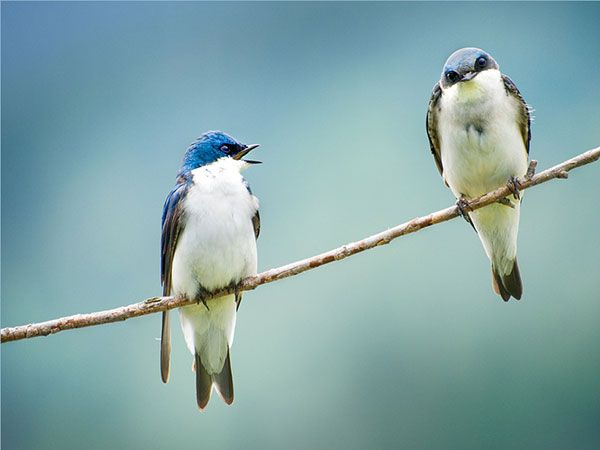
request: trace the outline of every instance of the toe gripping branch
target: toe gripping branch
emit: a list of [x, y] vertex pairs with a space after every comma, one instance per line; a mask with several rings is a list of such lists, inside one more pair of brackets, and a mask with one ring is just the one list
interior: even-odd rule
[[507, 187], [511, 192], [516, 200], [520, 200], [520, 193], [519, 189], [520, 185], [520, 182], [518, 177], [510, 177], [507, 183]]
[[201, 286], [199, 286], [198, 291], [195, 298], [196, 304], [200, 304], [201, 301], [202, 303], [208, 311], [210, 310], [207, 304], [206, 299], [210, 294], [208, 291]]
[[[507, 187], [513, 195], [516, 200], [520, 200], [520, 189], [521, 183], [519, 177], [510, 177], [507, 183]], [[525, 175], [525, 180], [530, 180], [534, 176], [537, 165], [537, 160], [531, 160], [527, 171]], [[497, 202], [509, 207], [514, 208], [515, 206], [509, 199], [505, 197], [498, 200]]]
[[459, 215], [463, 217], [463, 219], [472, 226], [475, 231], [477, 231], [476, 230], [472, 221], [468, 213], [468, 211], [472, 211], [472, 210], [468, 201], [465, 197], [461, 195], [457, 200], [456, 203]]
[[[507, 187], [513, 195], [516, 200], [520, 200], [520, 193], [519, 189], [520, 183], [518, 177], [510, 177], [507, 183]], [[497, 203], [507, 206], [511, 208], [515, 208], [515, 206], [508, 197], [504, 197], [497, 200]]]

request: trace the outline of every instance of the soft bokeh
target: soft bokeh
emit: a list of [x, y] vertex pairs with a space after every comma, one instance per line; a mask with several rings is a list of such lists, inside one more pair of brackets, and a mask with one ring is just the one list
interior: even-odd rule
[[[258, 242], [260, 271], [319, 253], [453, 204], [452, 194], [442, 183], [429, 150], [424, 124], [429, 95], [447, 56], [459, 47], [478, 46], [490, 52], [536, 110], [531, 151], [541, 170], [600, 144], [600, 3], [6, 3], [2, 4], [2, 327], [18, 325], [137, 302], [160, 293], [159, 252], [161, 210], [188, 143], [207, 129], [221, 129], [245, 142], [262, 144], [253, 156], [265, 162], [245, 174], [261, 203], [262, 233]], [[245, 293], [231, 355], [237, 399], [229, 408], [215, 395], [204, 414], [196, 409], [190, 356], [177, 326], [173, 330], [172, 380], [163, 386], [159, 374], [160, 314], [2, 345], [2, 449], [216, 449], [399, 448], [422, 449], [591, 449], [600, 446], [600, 164], [573, 171], [568, 181], [554, 181], [526, 192], [521, 218], [519, 257], [525, 292], [523, 301], [504, 303], [492, 291], [489, 263], [476, 234], [460, 219], [400, 239], [387, 246]]]

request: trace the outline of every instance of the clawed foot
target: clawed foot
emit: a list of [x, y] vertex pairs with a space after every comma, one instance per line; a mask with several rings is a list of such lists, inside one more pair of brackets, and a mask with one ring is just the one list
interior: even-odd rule
[[210, 294], [207, 290], [202, 287], [199, 287], [195, 299], [197, 304], [199, 305], [201, 301], [207, 310], [210, 310], [206, 302], [205, 297], [208, 297]]
[[515, 198], [515, 199], [520, 200], [520, 194], [519, 190], [520, 184], [518, 177], [510, 177], [507, 183], [508, 190], [509, 189]]
[[465, 220], [469, 221], [469, 217], [467, 211], [471, 209], [468, 200], [467, 200], [462, 196], [457, 199], [456, 204], [459, 213]]
[[456, 204], [458, 211], [459, 214], [474, 228], [475, 228], [468, 213], [468, 211], [472, 210], [468, 201], [464, 196], [462, 196], [457, 199]]
[[229, 285], [231, 286], [229, 287], [234, 289], [234, 297], [236, 305], [236, 311], [238, 310], [241, 302], [242, 296], [241, 292], [239, 291], [239, 287], [237, 283], [233, 282]]
[[205, 299], [203, 298], [197, 298], [196, 302], [198, 303], [196, 304], [200, 304], [201, 301], [203, 305], [204, 305], [207, 311], [211, 311], [210, 310]]

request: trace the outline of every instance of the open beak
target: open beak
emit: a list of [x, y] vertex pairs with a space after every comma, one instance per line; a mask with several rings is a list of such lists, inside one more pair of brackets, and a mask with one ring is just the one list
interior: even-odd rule
[[[259, 144], [253, 144], [255, 145], [251, 145], [247, 146], [233, 157], [234, 159], [239, 160], [240, 160], [251, 151], [256, 148], [259, 147]], [[245, 160], [243, 160], [249, 164], [257, 164], [262, 163], [259, 161]]]

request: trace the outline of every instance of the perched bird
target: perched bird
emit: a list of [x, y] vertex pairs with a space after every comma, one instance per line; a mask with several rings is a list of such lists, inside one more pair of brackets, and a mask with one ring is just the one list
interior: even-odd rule
[[[180, 322], [187, 346], [194, 357], [194, 369], [196, 373], [196, 394], [198, 407], [203, 411], [209, 400], [213, 385], [222, 399], [229, 405], [233, 402], [233, 386], [230, 359], [230, 349], [233, 340], [237, 309], [241, 300], [241, 292], [206, 301], [204, 297], [218, 289], [237, 285], [242, 279], [257, 274], [257, 254], [256, 241], [260, 229], [259, 204], [240, 172], [255, 162], [241, 159], [258, 145], [244, 145], [221, 131], [208, 131], [190, 145], [185, 154], [183, 164], [177, 176], [176, 185], [166, 199], [163, 209], [161, 267], [163, 295], [184, 296], [197, 303], [179, 309]], [[170, 365], [170, 328], [169, 311], [163, 313], [161, 345], [161, 374], [163, 382], [168, 382]]]
[[[453, 53], [445, 63], [440, 80], [433, 88], [427, 113], [426, 124], [431, 150], [444, 181], [458, 199], [457, 204], [461, 213], [475, 228], [491, 263], [493, 289], [506, 302], [512, 296], [520, 300], [523, 288], [516, 257], [520, 207], [520, 199], [518, 179], [527, 173], [530, 136], [530, 121], [529, 110], [518, 89], [508, 76], [502, 74], [496, 61], [486, 52], [477, 48], [463, 48]], [[513, 195], [499, 202], [474, 211], [467, 212], [469, 200], [507, 184]]]

